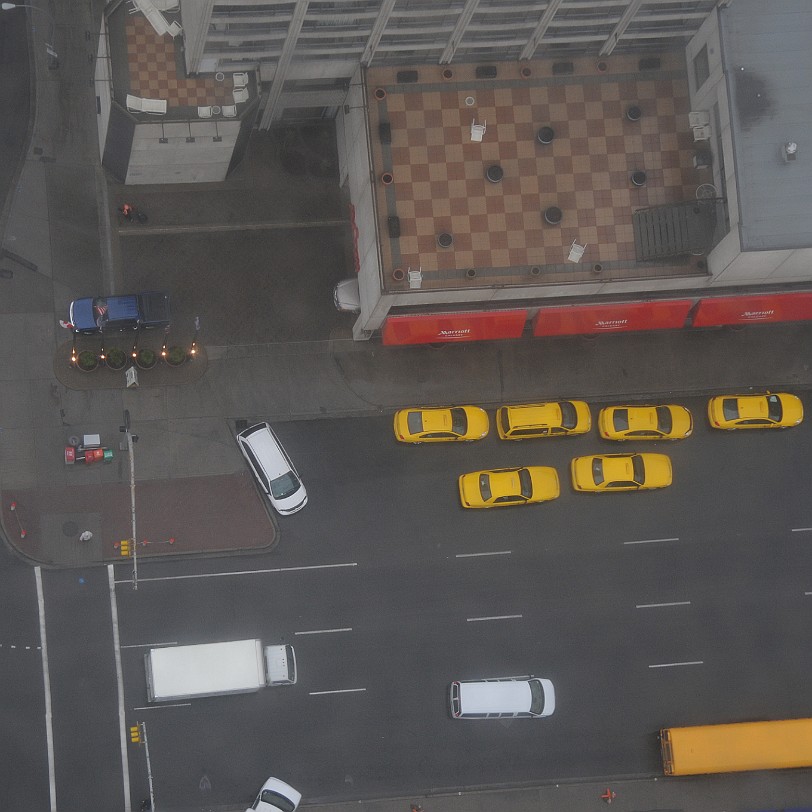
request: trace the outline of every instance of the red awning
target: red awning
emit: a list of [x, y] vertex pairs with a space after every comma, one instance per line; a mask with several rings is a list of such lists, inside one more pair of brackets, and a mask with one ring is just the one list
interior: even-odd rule
[[383, 345], [397, 345], [451, 342], [461, 342], [521, 337], [527, 318], [527, 310], [512, 310], [483, 312], [418, 314], [405, 316], [391, 316], [387, 318], [382, 331]]
[[771, 294], [710, 298], [701, 300], [692, 324], [697, 327], [739, 324], [808, 320], [812, 318], [812, 291], [792, 293]]
[[683, 328], [693, 300], [663, 300], [659, 301], [588, 305], [577, 305], [560, 307], [542, 308], [535, 317], [533, 335], [538, 336], [565, 335]]

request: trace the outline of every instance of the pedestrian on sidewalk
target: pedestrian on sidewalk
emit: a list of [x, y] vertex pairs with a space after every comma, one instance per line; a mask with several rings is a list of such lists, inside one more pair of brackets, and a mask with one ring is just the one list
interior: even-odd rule
[[132, 222], [133, 219], [134, 209], [130, 204], [125, 202], [118, 210], [122, 213], [127, 221]]

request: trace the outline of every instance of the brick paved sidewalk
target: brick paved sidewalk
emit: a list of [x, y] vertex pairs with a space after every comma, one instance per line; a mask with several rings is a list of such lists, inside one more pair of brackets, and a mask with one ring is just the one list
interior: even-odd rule
[[[184, 478], [136, 483], [136, 504], [138, 555], [144, 557], [219, 553], [273, 548], [278, 540], [277, 529], [249, 473]], [[122, 560], [118, 542], [132, 537], [129, 483], [114, 483], [40, 487], [2, 492], [3, 524], [13, 545], [24, 555], [44, 565], [65, 566], [83, 566]], [[86, 529], [94, 535], [90, 541], [80, 541], [79, 536]], [[27, 535], [21, 539], [21, 526]], [[17, 510], [9, 509], [14, 502]]]

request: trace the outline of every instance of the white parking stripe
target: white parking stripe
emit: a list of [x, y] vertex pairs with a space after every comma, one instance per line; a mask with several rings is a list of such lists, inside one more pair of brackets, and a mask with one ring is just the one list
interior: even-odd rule
[[656, 603], [648, 604], [640, 604], [636, 605], [636, 609], [649, 608], [667, 607], [678, 606], [691, 605], [691, 601], [681, 601], [679, 602]]
[[653, 543], [659, 543], [666, 542], [679, 541], [679, 537], [672, 537], [674, 538], [669, 538], [651, 539], [643, 540], [627, 541], [622, 544], [626, 545], [646, 544]]
[[45, 711], [46, 733], [49, 780], [50, 808], [52, 812], [56, 812], [57, 807], [56, 802], [55, 767], [52, 716], [52, 702], [50, 688], [50, 682], [45, 621], [44, 598], [41, 573], [41, 569], [38, 565], [35, 569], [35, 577], [38, 605], [41, 648], [45, 702]]
[[352, 689], [342, 689], [326, 691], [320, 691], [310, 692], [311, 696], [321, 695], [363, 692], [367, 690], [366, 688], [356, 688]]
[[703, 664], [705, 661], [687, 661], [685, 662], [679, 662], [659, 664], [652, 664], [647, 667], [651, 668], [661, 668], [681, 666], [698, 665]]
[[114, 650], [117, 682], [119, 720], [120, 728], [120, 741], [125, 812], [131, 812], [130, 787], [128, 756], [128, 735], [124, 703], [123, 671], [122, 670], [116, 596], [115, 591], [115, 572], [114, 565], [109, 564], [107, 568], [112, 621]]
[[812, 527], [803, 527], [801, 528], [795, 528], [791, 529], [791, 532], [808, 532], [812, 531]]
[[512, 550], [507, 550], [503, 551], [486, 552], [474, 553], [457, 554], [455, 558], [476, 557], [490, 556], [501, 555], [508, 555], [512, 554]]
[[352, 631], [352, 627], [348, 627], [344, 628], [324, 629], [318, 630], [298, 631], [293, 634], [297, 635], [304, 635], [325, 634], [329, 633], [350, 632]]
[[[208, 573], [146, 578], [139, 575], [138, 584], [153, 581], [168, 581], [235, 576], [252, 575], [325, 569], [353, 567], [358, 567], [357, 561], [350, 563], [343, 563], [266, 569], [239, 571], [228, 571]], [[122, 579], [115, 582], [125, 584], [132, 583], [132, 579]]]
[[495, 620], [510, 619], [514, 619], [521, 618], [524, 616], [521, 614], [513, 614], [515, 615], [493, 616], [477, 617], [467, 618], [467, 622], [473, 622]]

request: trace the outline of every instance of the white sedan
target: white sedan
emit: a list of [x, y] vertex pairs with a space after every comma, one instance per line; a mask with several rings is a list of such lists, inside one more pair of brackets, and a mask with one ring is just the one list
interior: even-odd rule
[[252, 806], [248, 808], [245, 812], [295, 812], [303, 796], [292, 787], [279, 779], [270, 777], [263, 785]]

